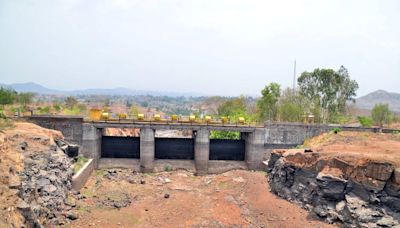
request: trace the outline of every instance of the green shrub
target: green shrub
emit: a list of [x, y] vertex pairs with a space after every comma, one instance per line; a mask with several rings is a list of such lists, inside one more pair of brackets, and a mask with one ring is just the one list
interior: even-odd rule
[[210, 133], [210, 139], [226, 139], [239, 140], [240, 138], [240, 132], [228, 131], [220, 131], [212, 130]]
[[360, 124], [364, 127], [372, 127], [373, 123], [373, 119], [369, 117], [365, 117], [359, 116], [357, 118]]
[[372, 119], [374, 120], [376, 124], [377, 124], [381, 127], [383, 127], [384, 124], [389, 124], [391, 120], [392, 116], [392, 114], [389, 108], [389, 105], [387, 104], [376, 104], [373, 108], [371, 112]]
[[43, 107], [39, 107], [37, 108], [40, 114], [49, 114], [50, 112], [51, 107], [50, 106], [47, 106]]
[[335, 127], [337, 128], [333, 128], [331, 131], [336, 134], [342, 131], [342, 130], [343, 129], [339, 128]]

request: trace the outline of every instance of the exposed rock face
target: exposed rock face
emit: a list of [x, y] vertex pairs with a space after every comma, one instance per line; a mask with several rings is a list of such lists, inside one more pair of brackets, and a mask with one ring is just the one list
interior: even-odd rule
[[0, 202], [2, 206], [0, 209], [0, 227], [53, 227], [64, 224], [67, 218], [71, 219], [76, 217], [70, 215], [73, 214], [73, 205], [66, 203], [71, 186], [71, 182], [73, 171], [72, 163], [74, 158], [68, 157], [66, 153], [71, 154], [75, 154], [77, 149], [75, 145], [70, 146], [68, 143], [55, 142], [63, 137], [60, 132], [42, 128], [33, 124], [27, 123], [15, 123], [15, 127], [4, 132], [0, 132]]
[[63, 151], [56, 147], [50, 147], [49, 150], [25, 156], [25, 162], [24, 170], [21, 175], [22, 187], [21, 185], [19, 196], [21, 197], [23, 206], [21, 209], [28, 225], [39, 226], [41, 224], [50, 224], [57, 225], [62, 224], [62, 218], [66, 210], [71, 209], [64, 204], [64, 200], [68, 198], [68, 193], [71, 188], [71, 179], [74, 171], [70, 168], [72, 164], [71, 159], [66, 156]]
[[354, 161], [338, 157], [326, 157], [318, 153], [307, 153], [297, 150], [287, 151], [274, 151], [268, 164], [269, 180], [271, 191], [281, 197], [294, 202], [313, 212], [330, 223], [339, 222], [346, 227], [400, 227], [400, 169], [396, 169], [394, 165], [384, 161], [362, 160]]

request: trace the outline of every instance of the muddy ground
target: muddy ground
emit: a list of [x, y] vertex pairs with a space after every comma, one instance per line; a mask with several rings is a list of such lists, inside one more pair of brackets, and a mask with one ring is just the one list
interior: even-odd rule
[[79, 219], [72, 222], [71, 227], [205, 227], [334, 227], [309, 216], [308, 212], [274, 195], [268, 191], [268, 183], [264, 172], [256, 172], [237, 170], [218, 175], [197, 176], [185, 171], [164, 172], [157, 174], [144, 174], [134, 173], [129, 170], [115, 169], [111, 170], [101, 170], [93, 173], [86, 186], [82, 189], [80, 198], [85, 198], [77, 201], [77, 207], [79, 215]]

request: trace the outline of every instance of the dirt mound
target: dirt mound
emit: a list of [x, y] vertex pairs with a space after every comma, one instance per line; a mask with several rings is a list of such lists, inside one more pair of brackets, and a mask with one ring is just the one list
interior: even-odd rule
[[268, 166], [270, 184], [272, 192], [284, 198], [295, 202], [331, 222], [340, 222], [347, 226], [390, 227], [400, 225], [400, 135], [347, 132], [340, 132], [339, 134], [327, 133], [309, 140], [304, 144], [309, 149], [277, 150], [272, 153]]
[[0, 132], [0, 180], [1, 184], [0, 201], [0, 227], [7, 227], [38, 226], [44, 224], [59, 224], [59, 218], [63, 212], [64, 206], [64, 200], [70, 187], [70, 181], [72, 174], [71, 161], [57, 145], [54, 140], [64, 139], [62, 134], [57, 131], [46, 129], [30, 123], [22, 123], [16, 122], [14, 127], [3, 132]]

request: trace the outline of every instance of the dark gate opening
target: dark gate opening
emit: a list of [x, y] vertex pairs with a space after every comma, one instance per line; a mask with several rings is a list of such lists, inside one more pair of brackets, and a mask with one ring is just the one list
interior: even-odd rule
[[155, 158], [158, 159], [178, 159], [193, 160], [194, 158], [194, 142], [193, 138], [155, 138]]
[[210, 160], [227, 160], [244, 161], [245, 159], [245, 141], [243, 140], [238, 140], [218, 139], [210, 139]]
[[139, 159], [140, 157], [140, 138], [138, 137], [127, 137], [107, 136], [103, 136], [102, 139], [101, 153], [101, 157], [106, 158], [132, 158]]

